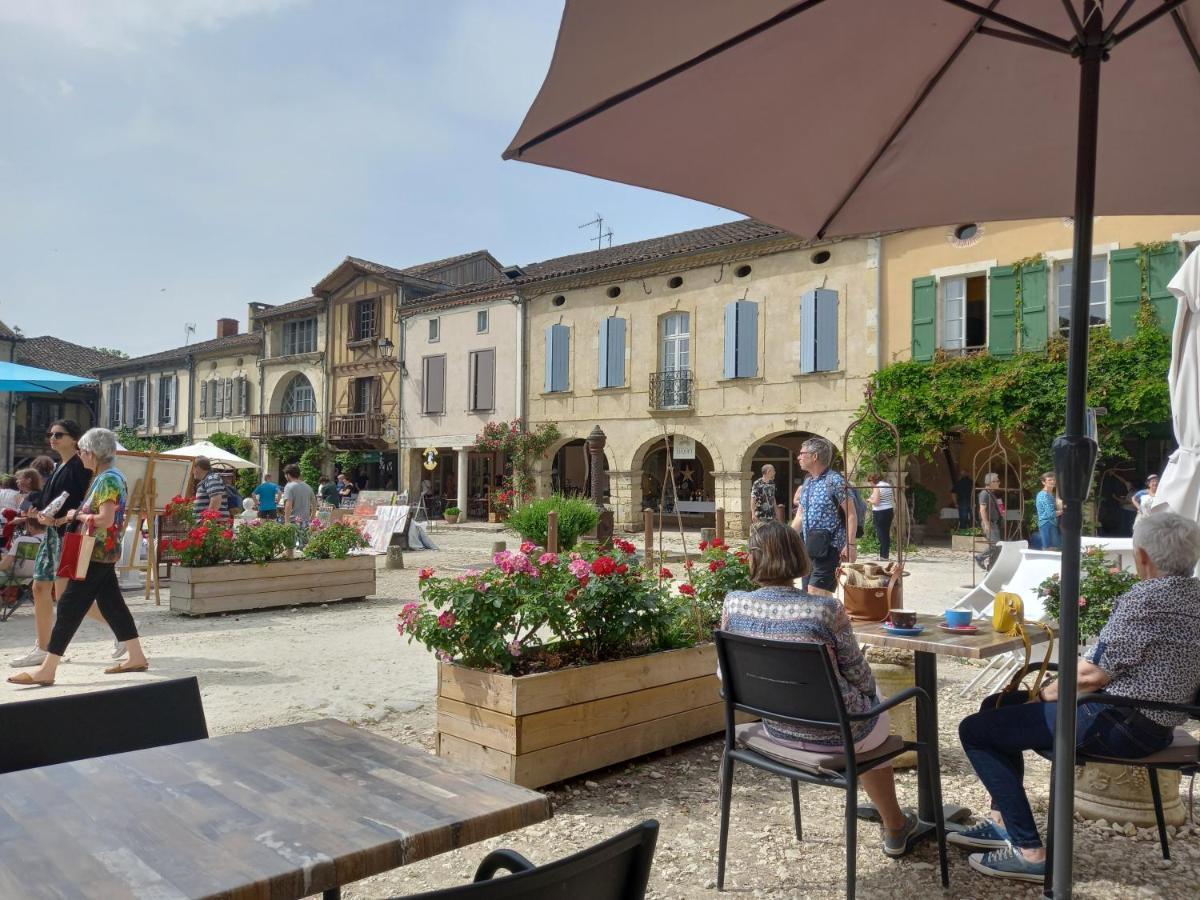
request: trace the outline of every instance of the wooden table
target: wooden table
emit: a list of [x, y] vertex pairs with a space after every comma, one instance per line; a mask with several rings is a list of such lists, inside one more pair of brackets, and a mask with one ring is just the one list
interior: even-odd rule
[[318, 892], [335, 899], [342, 885], [544, 820], [551, 815], [547, 798], [334, 720], [326, 719], [0, 775], [0, 897], [183, 900], [187, 898], [301, 898]]
[[[880, 623], [854, 624], [853, 629], [858, 643], [909, 651], [914, 655], [915, 684], [926, 692], [930, 699], [928, 715], [917, 714], [917, 738], [930, 746], [937, 746], [938, 737], [937, 696], [937, 657], [941, 655], [981, 660], [1024, 648], [1021, 637], [996, 634], [989, 622], [975, 622], [979, 630], [977, 634], [965, 635], [947, 632], [938, 627], [944, 620], [939, 615], [919, 614], [916, 622], [925, 628], [921, 634], [912, 637], [888, 634]], [[918, 816], [925, 823], [933, 822], [934, 808], [932, 786], [918, 766]], [[970, 815], [970, 809], [954, 804], [944, 805], [945, 821], [959, 821]], [[1046, 641], [1045, 629], [1036, 626], [1026, 630], [1032, 644]], [[861, 817], [871, 819], [878, 817], [872, 808], [863, 807]]]

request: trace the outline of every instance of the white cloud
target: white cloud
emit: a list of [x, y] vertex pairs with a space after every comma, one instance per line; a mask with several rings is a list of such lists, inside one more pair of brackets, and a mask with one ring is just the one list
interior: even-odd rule
[[216, 30], [233, 19], [273, 12], [304, 0], [5, 0], [0, 6], [0, 26], [22, 26], [47, 32], [73, 45], [112, 51], [134, 50], [158, 42], [175, 43], [191, 29]]

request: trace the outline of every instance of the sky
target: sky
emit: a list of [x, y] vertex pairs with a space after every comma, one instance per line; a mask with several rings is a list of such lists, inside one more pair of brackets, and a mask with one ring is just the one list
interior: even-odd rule
[[617, 244], [736, 219], [738, 214], [680, 198], [499, 158], [539, 88], [552, 53], [563, 0], [14, 0], [0, 2], [0, 285], [0, 320], [28, 336], [51, 334], [83, 345], [115, 347], [135, 356], [183, 345], [186, 323], [196, 324], [194, 341], [214, 338], [217, 318], [236, 317], [245, 328], [247, 302], [280, 303], [303, 297], [348, 254], [399, 267], [486, 247], [504, 264], [520, 264], [586, 250], [594, 230], [577, 228], [601, 212]]

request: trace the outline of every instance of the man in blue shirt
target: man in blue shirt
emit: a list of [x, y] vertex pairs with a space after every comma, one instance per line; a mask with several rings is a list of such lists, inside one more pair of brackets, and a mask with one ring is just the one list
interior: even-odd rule
[[253, 493], [257, 501], [259, 518], [273, 520], [277, 518], [278, 498], [281, 488], [270, 478], [269, 474], [264, 473], [262, 483], [255, 488]]
[[832, 595], [836, 588], [836, 570], [841, 561], [854, 562], [856, 553], [854, 537], [857, 527], [857, 512], [844, 478], [830, 468], [833, 452], [832, 444], [822, 438], [810, 438], [803, 443], [796, 459], [808, 476], [796, 494], [796, 513], [791, 526], [802, 535], [812, 563], [812, 569], [803, 586], [811, 593]]
[[1059, 513], [1059, 503], [1055, 495], [1056, 477], [1053, 472], [1046, 472], [1041, 476], [1042, 490], [1036, 495], [1035, 502], [1038, 524], [1043, 550], [1061, 550], [1061, 536], [1058, 521]]

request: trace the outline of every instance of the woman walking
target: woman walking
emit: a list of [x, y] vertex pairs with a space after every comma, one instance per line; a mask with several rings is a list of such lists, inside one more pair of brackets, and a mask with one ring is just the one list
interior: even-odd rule
[[58, 614], [48, 643], [46, 658], [36, 670], [11, 676], [8, 681], [20, 685], [48, 686], [54, 683], [57, 668], [79, 626], [92, 604], [96, 603], [118, 641], [126, 645], [130, 659], [105, 670], [105, 674], [146, 671], [149, 666], [141, 646], [135, 623], [121, 593], [115, 569], [120, 554], [128, 489], [123, 475], [113, 465], [117, 444], [114, 432], [101, 428], [93, 428], [83, 435], [78, 444], [82, 464], [93, 471], [94, 476], [81, 507], [48, 522], [55, 525], [78, 522], [85, 530], [95, 532], [96, 540], [87, 573], [83, 580], [69, 582], [59, 599]]
[[873, 473], [866, 479], [873, 488], [868, 501], [872, 509], [873, 524], [879, 543], [879, 556], [881, 560], [889, 560], [891, 533], [895, 507], [893, 487], [878, 473]]

